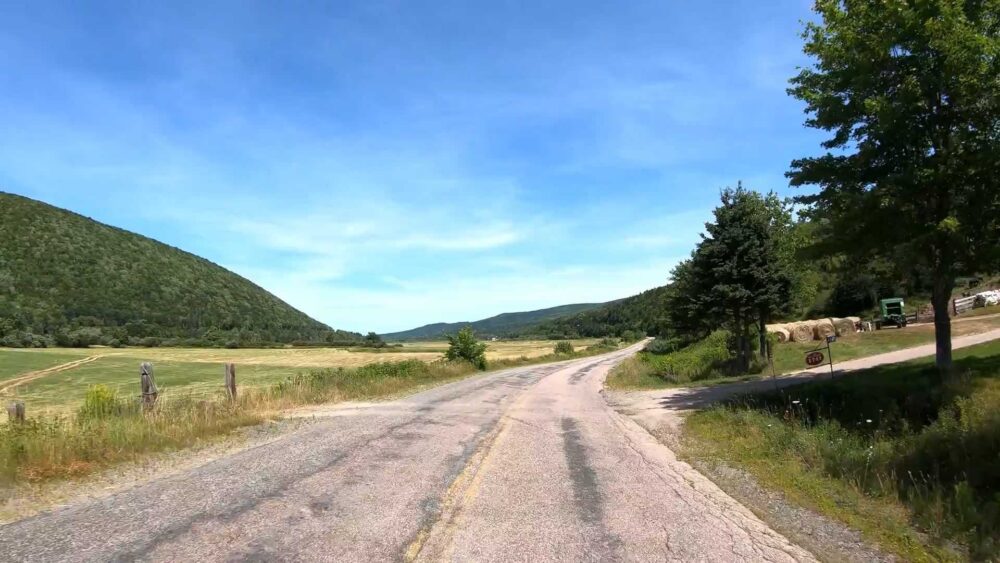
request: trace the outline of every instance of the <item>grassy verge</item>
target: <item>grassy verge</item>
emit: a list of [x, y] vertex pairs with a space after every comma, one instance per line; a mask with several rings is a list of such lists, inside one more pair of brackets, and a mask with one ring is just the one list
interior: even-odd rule
[[958, 375], [946, 383], [939, 383], [931, 359], [865, 370], [833, 380], [811, 382], [781, 391], [743, 397], [689, 416], [685, 426], [684, 455], [709, 463], [720, 461], [746, 469], [764, 486], [781, 491], [789, 500], [844, 522], [886, 549], [912, 561], [966, 558], [989, 560], [1000, 556], [1000, 407], [1000, 343], [990, 343], [956, 351]]
[[[664, 354], [641, 353], [621, 363], [609, 376], [607, 386], [613, 389], [652, 389], [685, 386], [700, 386], [756, 379], [770, 375], [770, 367], [759, 368], [753, 373], [736, 377], [728, 377], [720, 367], [728, 356], [722, 332], [717, 332], [707, 339], [676, 352]], [[888, 329], [867, 333], [859, 333], [841, 337], [832, 346], [832, 354], [836, 363], [927, 344], [934, 343], [933, 326], [915, 326], [904, 329]], [[804, 356], [821, 345], [816, 342], [779, 344], [775, 347], [774, 362], [775, 374], [792, 373], [805, 369]], [[1000, 317], [992, 317], [953, 323], [953, 336], [957, 337], [1000, 328]]]
[[[479, 373], [471, 364], [460, 362], [406, 360], [371, 364], [355, 368], [313, 369], [261, 387], [241, 387], [237, 402], [222, 397], [218, 384], [211, 390], [172, 392], [163, 384], [161, 364], [157, 367], [157, 379], [164, 391], [155, 407], [149, 410], [142, 409], [136, 396], [123, 395], [110, 379], [102, 382], [98, 368], [81, 378], [87, 389], [77, 409], [68, 415], [31, 417], [25, 424], [0, 424], [0, 486], [76, 477], [114, 464], [137, 459], [148, 453], [184, 448], [220, 437], [240, 427], [256, 424], [285, 410], [303, 405], [353, 400], [367, 400], [393, 397]], [[586, 357], [614, 350], [617, 346], [598, 344], [572, 353], [499, 360], [489, 363], [492, 370]], [[220, 365], [196, 364], [189, 367], [193, 373], [183, 374], [184, 365], [176, 366], [176, 378], [201, 378], [200, 369], [221, 373]], [[37, 384], [60, 386], [58, 380], [38, 380]], [[241, 382], [247, 373], [243, 370], [238, 373]]]

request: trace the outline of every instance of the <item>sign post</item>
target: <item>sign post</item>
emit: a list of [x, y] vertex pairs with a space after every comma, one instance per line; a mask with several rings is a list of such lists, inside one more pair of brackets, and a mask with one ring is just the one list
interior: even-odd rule
[[820, 366], [826, 360], [828, 360], [830, 368], [831, 378], [834, 376], [834, 372], [832, 354], [832, 349], [831, 344], [836, 341], [837, 337], [833, 335], [826, 337], [827, 351], [825, 357], [821, 349], [812, 350], [806, 353], [805, 360], [810, 367]]
[[831, 335], [826, 337], [828, 357], [829, 357], [829, 361], [831, 377], [832, 379], [834, 376], [834, 371], [833, 364], [832, 351], [831, 344], [836, 341], [837, 338], [836, 335]]

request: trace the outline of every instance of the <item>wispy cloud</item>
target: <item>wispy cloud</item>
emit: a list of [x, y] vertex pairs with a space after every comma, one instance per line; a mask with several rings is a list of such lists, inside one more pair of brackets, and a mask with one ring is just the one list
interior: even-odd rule
[[744, 178], [751, 187], [784, 189], [783, 171], [816, 137], [800, 129], [801, 107], [780, 94], [784, 77], [800, 60], [797, 21], [808, 13], [803, 1], [695, 6], [639, 1], [610, 11], [598, 3], [457, 3], [444, 12], [408, 3], [342, 2], [329, 13], [285, 11], [278, 17], [249, 7], [235, 11], [194, 4], [188, 10], [147, 5], [97, 21], [82, 3], [39, 12], [30, 4], [0, 6], [0, 74], [6, 78], [0, 99], [0, 188], [34, 196], [181, 247], [231, 267], [332, 326], [389, 331], [433, 321], [470, 319], [511, 310], [617, 298], [661, 284], [678, 258], [688, 255], [722, 187]]

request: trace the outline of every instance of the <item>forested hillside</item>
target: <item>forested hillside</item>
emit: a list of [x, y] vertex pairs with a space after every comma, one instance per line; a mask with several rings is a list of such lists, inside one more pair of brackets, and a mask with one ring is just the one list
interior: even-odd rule
[[387, 340], [393, 341], [442, 339], [446, 334], [453, 334], [465, 326], [470, 326], [479, 336], [517, 337], [523, 332], [533, 332], [532, 328], [538, 323], [549, 320], [562, 318], [601, 307], [603, 304], [572, 304], [525, 312], [505, 313], [485, 319], [469, 322], [447, 323], [436, 323], [405, 331], [382, 335]]
[[633, 333], [638, 336], [649, 334], [659, 334], [665, 330], [667, 325], [667, 314], [666, 299], [670, 290], [670, 286], [661, 286], [630, 297], [605, 304], [600, 307], [569, 316], [543, 322], [533, 327], [524, 330], [525, 335], [557, 338], [619, 336], [630, 337]]
[[358, 334], [334, 330], [302, 313], [246, 279], [204, 259], [137, 234], [102, 224], [77, 214], [24, 197], [0, 192], [0, 345], [17, 346], [111, 344], [184, 344], [246, 346], [272, 343], [309, 342], [347, 343], [360, 341]]

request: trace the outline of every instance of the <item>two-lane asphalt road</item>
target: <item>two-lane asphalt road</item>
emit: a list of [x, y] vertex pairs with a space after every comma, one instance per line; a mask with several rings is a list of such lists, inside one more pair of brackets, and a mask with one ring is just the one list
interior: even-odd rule
[[599, 392], [608, 369], [635, 350], [631, 349], [583, 360], [507, 370], [452, 383], [397, 401], [332, 409], [328, 417], [269, 443], [103, 499], [90, 501], [0, 527], [0, 557], [4, 560], [159, 560], [182, 561], [251, 560], [362, 561], [411, 560], [497, 561], [678, 560], [812, 560], [810, 554], [789, 543], [628, 419], [610, 409]]

